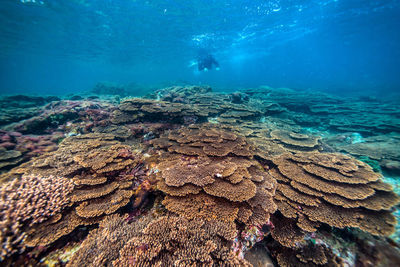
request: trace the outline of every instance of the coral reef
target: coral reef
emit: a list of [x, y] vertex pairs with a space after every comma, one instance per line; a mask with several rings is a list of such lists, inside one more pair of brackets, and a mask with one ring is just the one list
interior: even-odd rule
[[54, 132], [49, 135], [31, 136], [33, 135], [24, 135], [18, 132], [12, 132], [0, 130], [0, 173], [9, 170], [9, 169], [31, 159], [32, 157], [44, 154], [44, 153], [53, 151], [57, 149], [57, 142], [63, 138], [64, 138], [63, 134], [59, 132]]
[[182, 217], [165, 216], [151, 222], [142, 232], [138, 237], [133, 237], [123, 248], [120, 253], [120, 257], [113, 262], [114, 266], [193, 266], [197, 265], [208, 266], [218, 265], [231, 266], [250, 266], [246, 261], [234, 255], [227, 243], [230, 244], [236, 235], [236, 231], [234, 225], [211, 220], [207, 221], [198, 219], [193, 220], [189, 220]]
[[71, 242], [65, 246], [60, 249], [55, 250], [51, 252], [45, 257], [40, 260], [40, 263], [44, 265], [49, 267], [62, 266], [66, 265], [71, 259], [76, 252], [80, 249], [81, 245], [79, 242], [73, 243]]
[[51, 133], [54, 129], [63, 128], [68, 128], [68, 124], [79, 122], [84, 124], [80, 127], [84, 130], [98, 125], [107, 124], [111, 113], [114, 108], [114, 104], [107, 102], [103, 102], [96, 100], [82, 100], [80, 101], [64, 100], [54, 101], [42, 107], [39, 114], [9, 127], [11, 130], [20, 132], [26, 134], [42, 134]]
[[245, 258], [248, 262], [254, 266], [261, 267], [273, 267], [275, 266], [268, 250], [265, 246], [261, 244], [257, 244], [249, 251], [245, 254]]
[[19, 164], [23, 159], [22, 154], [20, 151], [14, 150], [7, 150], [6, 148], [2, 147], [0, 147], [0, 173], [6, 171], [14, 166]]
[[329, 248], [337, 255], [341, 258], [344, 263], [350, 266], [397, 266], [400, 262], [399, 248], [394, 246], [391, 240], [384, 238], [378, 238], [359, 231], [341, 230], [335, 229], [337, 230], [330, 231], [326, 230], [306, 236], [306, 242], [325, 246]]
[[194, 95], [199, 94], [203, 94], [208, 93], [212, 91], [212, 88], [208, 86], [173, 86], [171, 87], [163, 88], [155, 91], [148, 95], [147, 96], [148, 98], [177, 103], [190, 103], [190, 100], [187, 98]]
[[252, 145], [248, 143], [244, 137], [219, 128], [211, 124], [204, 124], [202, 125], [192, 125], [186, 128], [183, 128], [174, 132], [171, 132], [160, 138], [152, 141], [153, 146], [166, 149], [170, 152], [173, 152], [185, 155], [208, 156], [214, 157], [233, 156], [252, 157], [255, 149]]
[[125, 86], [124, 86], [117, 84], [105, 82], [99, 82], [92, 88], [91, 93], [99, 95], [112, 95], [127, 96], [128, 94], [127, 90], [126, 90]]
[[129, 98], [120, 102], [119, 95], [128, 96], [139, 86], [99, 83], [91, 92], [67, 96], [63, 99], [18, 96], [1, 99], [0, 134], [0, 219], [1, 265], [36, 265], [50, 263], [73, 266], [246, 266], [276, 263], [281, 266], [397, 266], [400, 257], [395, 216], [399, 216], [399, 198], [387, 181], [398, 187], [397, 175], [400, 169], [398, 148], [400, 128], [398, 103], [369, 98], [347, 99], [316, 92], [264, 87], [225, 93], [213, 93], [210, 86], [176, 86], [160, 89], [144, 98]]
[[256, 151], [254, 155], [264, 159], [268, 160], [272, 157], [285, 153], [290, 152], [294, 153], [312, 151], [325, 151], [325, 150], [320, 141], [322, 137], [303, 133], [304, 131], [294, 126], [288, 126], [284, 120], [278, 119], [269, 119], [269, 121], [258, 122], [250, 121], [239, 123], [235, 125], [220, 125], [221, 128], [237, 133], [245, 137], [248, 142], [254, 146]]
[[356, 157], [367, 157], [368, 159], [377, 161], [383, 170], [395, 173], [400, 173], [400, 153], [398, 148], [400, 147], [400, 135], [396, 134], [389, 134], [385, 135], [378, 135], [369, 137], [359, 138], [362, 140], [356, 140], [347, 135], [337, 135], [332, 137], [326, 138], [326, 142], [334, 147], [338, 151], [344, 152]]
[[0, 98], [0, 125], [5, 125], [16, 122], [33, 117], [40, 113], [42, 106], [52, 101], [56, 101], [60, 100], [59, 98], [54, 96], [44, 97], [35, 96], [19, 95], [14, 95], [12, 96], [4, 96]]
[[284, 267], [290, 267], [294, 266], [298, 267], [331, 266], [343, 266], [340, 258], [333, 254], [333, 252], [328, 248], [322, 245], [316, 245], [310, 244], [312, 245], [302, 247], [302, 248], [295, 250], [287, 248], [282, 248], [276, 256], [279, 266]]
[[386, 134], [392, 132], [400, 133], [399, 107], [399, 103], [372, 99], [365, 100], [352, 98], [343, 98], [319, 92], [311, 91], [301, 91], [284, 88], [278, 88], [276, 89], [266, 86], [255, 89], [244, 90], [244, 93], [248, 94], [251, 98], [255, 98], [261, 100], [265, 103], [275, 103], [287, 109], [286, 116], [297, 124], [303, 126], [308, 127], [321, 128], [326, 130], [345, 133], [348, 132], [357, 132], [369, 135]]
[[271, 235], [274, 240], [269, 242], [266, 244], [271, 253], [278, 262], [279, 266], [343, 266], [341, 257], [333, 253], [333, 249], [325, 243], [318, 243], [307, 240], [305, 235], [292, 219], [286, 218], [280, 214], [276, 214], [272, 217], [272, 221], [275, 227], [271, 231]]
[[399, 202], [399, 197], [394, 193], [389, 185], [382, 182], [380, 175], [376, 173], [366, 164], [344, 155], [331, 153], [304, 153], [300, 154], [285, 154], [272, 159], [277, 168], [269, 171], [279, 181], [275, 198], [279, 210], [285, 217], [294, 219], [302, 230], [313, 233], [321, 223], [340, 228], [349, 227], [356, 227], [375, 235], [389, 235], [393, 232], [396, 221], [390, 210]]
[[70, 201], [69, 208], [62, 212], [56, 212], [52, 219], [48, 220], [29, 229], [25, 242], [26, 246], [48, 245], [59, 238], [72, 232], [77, 226], [97, 223], [105, 215], [111, 214], [120, 208], [128, 204], [134, 192], [134, 187], [132, 182], [135, 178], [135, 168], [141, 161], [140, 157], [132, 153], [130, 146], [123, 145], [111, 135], [99, 134], [89, 134], [75, 137], [66, 138], [60, 145], [58, 150], [41, 156], [30, 161], [11, 171], [10, 175], [19, 175], [27, 173], [34, 175], [62, 177], [67, 177], [75, 186], [70, 195]]
[[112, 122], [116, 124], [123, 124], [135, 122], [161, 122], [184, 123], [186, 118], [193, 117], [194, 122], [204, 120], [208, 115], [208, 113], [203, 111], [196, 107], [191, 105], [179, 103], [175, 103], [145, 99], [138, 98], [128, 99], [124, 101], [119, 105], [118, 109], [113, 112]]
[[232, 221], [236, 220], [248, 224], [262, 225], [268, 222], [270, 214], [274, 212], [276, 207], [272, 199], [275, 192], [276, 182], [263, 168], [257, 161], [251, 159], [254, 148], [248, 144], [243, 137], [208, 125], [202, 125], [173, 131], [152, 141], [153, 146], [169, 150], [161, 155], [160, 162], [157, 166], [158, 171], [157, 176], [159, 180], [158, 188], [167, 195], [163, 202], [167, 209], [190, 219], [196, 218], [205, 219], [213, 218], [224, 221]]
[[[325, 266], [397, 266], [400, 261], [399, 247], [393, 246], [393, 242], [386, 238], [373, 236], [367, 233], [352, 229], [325, 228], [313, 233], [307, 233], [303, 238], [301, 232], [296, 230], [296, 226], [292, 220], [286, 219], [281, 215], [275, 216], [272, 219], [277, 227], [284, 229], [286, 231], [273, 231], [274, 238], [287, 236], [290, 245], [294, 243], [290, 241], [290, 236], [297, 237], [296, 246], [282, 247], [281, 243], [282, 239], [275, 239], [280, 242], [272, 242], [264, 243], [275, 257], [280, 265], [285, 266], [314, 266], [318, 264]], [[325, 265], [320, 261], [324, 259]]]
[[[269, 107], [265, 106], [254, 108], [255, 106], [247, 103], [248, 99], [247, 95], [238, 92], [230, 95], [211, 93], [211, 88], [207, 86], [200, 87], [198, 86], [187, 86], [183, 87], [171, 87], [162, 89], [148, 96], [153, 99], [178, 103], [190, 104], [193, 108], [202, 115], [208, 117], [209, 120], [214, 120], [221, 123], [233, 124], [248, 120], [255, 120], [260, 118], [263, 113], [265, 114], [269, 113]], [[273, 109], [272, 105], [270, 108]]]
[[282, 130], [274, 130], [270, 132], [271, 137], [275, 140], [277, 140], [281, 143], [286, 147], [290, 148], [294, 148], [296, 150], [306, 150], [304, 151], [317, 150], [318, 148], [318, 142], [320, 138], [316, 136], [312, 136], [304, 134]]
[[134, 237], [140, 236], [141, 232], [154, 218], [150, 216], [143, 217], [134, 223], [128, 223], [127, 216], [121, 216], [116, 214], [105, 217], [99, 224], [99, 228], [91, 231], [82, 244], [80, 248], [74, 255], [68, 263], [67, 266], [111, 266], [113, 261], [117, 259], [121, 250], [129, 240], [130, 240]]
[[58, 214], [70, 204], [71, 200], [71, 196], [74, 186], [73, 181], [66, 178], [58, 177], [23, 176], [19, 179], [16, 179], [3, 185], [0, 189], [0, 242], [1, 244], [0, 257], [3, 258], [17, 252], [24, 250], [24, 244], [21, 244], [26, 237], [25, 230], [39, 224], [51, 217]]

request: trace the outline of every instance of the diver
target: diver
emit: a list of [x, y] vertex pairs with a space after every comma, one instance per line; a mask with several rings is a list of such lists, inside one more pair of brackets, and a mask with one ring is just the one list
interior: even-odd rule
[[197, 60], [197, 64], [199, 72], [200, 71], [205, 71], [212, 70], [214, 66], [216, 71], [220, 69], [219, 64], [214, 57], [214, 56], [207, 52], [203, 50], [202, 49], [199, 53]]

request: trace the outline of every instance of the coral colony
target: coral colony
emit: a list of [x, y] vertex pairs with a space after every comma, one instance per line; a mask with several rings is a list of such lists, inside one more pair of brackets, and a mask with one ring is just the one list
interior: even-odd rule
[[400, 105], [387, 101], [352, 99], [348, 100], [326, 94], [264, 87], [232, 93], [214, 93], [209, 86], [177, 86], [161, 89], [142, 98], [121, 99], [112, 95], [119, 91], [102, 83], [96, 86], [96, 94], [60, 98], [52, 97], [8, 96], [0, 99], [0, 243], [0, 265], [6, 266], [290, 266], [400, 266], [400, 232], [396, 219], [399, 215], [400, 137]]

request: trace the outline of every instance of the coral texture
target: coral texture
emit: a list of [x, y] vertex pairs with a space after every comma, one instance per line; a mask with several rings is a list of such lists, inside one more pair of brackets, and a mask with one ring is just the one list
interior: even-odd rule
[[61, 142], [57, 151], [43, 155], [24, 164], [10, 172], [15, 175], [29, 173], [33, 175], [50, 176], [48, 175], [60, 176], [68, 178], [70, 183], [75, 184], [74, 189], [70, 194], [70, 207], [61, 213], [55, 209], [54, 213], [59, 220], [50, 220], [37, 225], [30, 230], [25, 242], [29, 246], [48, 245], [62, 236], [71, 233], [77, 226], [96, 223], [101, 220], [103, 216], [111, 214], [127, 204], [134, 193], [134, 187], [132, 182], [135, 178], [135, 168], [140, 162], [140, 158], [131, 152], [131, 147], [116, 141], [112, 135], [102, 134], [90, 134], [67, 138]]
[[185, 118], [194, 117], [195, 121], [199, 120], [204, 120], [208, 113], [201, 112], [199, 109], [191, 105], [161, 101], [137, 98], [132, 98], [124, 101], [119, 105], [118, 109], [113, 112], [112, 122], [116, 124], [121, 124], [133, 122], [152, 122], [171, 121], [177, 123], [185, 123]]
[[7, 170], [21, 162], [23, 160], [21, 152], [16, 150], [8, 150], [3, 147], [0, 147], [0, 173], [1, 173]]
[[319, 144], [318, 142], [321, 138], [316, 136], [312, 136], [304, 134], [293, 132], [282, 130], [273, 130], [270, 134], [273, 139], [277, 140], [283, 144], [285, 146], [289, 148], [292, 148], [296, 150], [315, 150], [317, 149]]
[[71, 267], [76, 266], [112, 266], [112, 262], [118, 258], [120, 251], [131, 238], [138, 236], [140, 236], [141, 232], [148, 224], [154, 218], [150, 216], [143, 217], [133, 223], [128, 223], [127, 216], [121, 216], [117, 214], [113, 214], [104, 218], [99, 224], [99, 228], [92, 231], [82, 244], [79, 250], [74, 255], [67, 265]]
[[151, 142], [156, 148], [165, 148], [169, 151], [185, 155], [208, 156], [215, 157], [221, 157], [230, 155], [235, 156], [252, 157], [255, 148], [247, 142], [245, 138], [241, 136], [214, 126], [210, 124], [206, 124], [202, 125], [194, 125], [175, 131], [173, 131], [166, 135]]
[[0, 240], [2, 247], [0, 254], [1, 258], [8, 256], [15, 252], [19, 249], [23, 249], [24, 245], [19, 243], [27, 236], [24, 232], [26, 229], [43, 222], [54, 215], [58, 214], [70, 204], [71, 198], [71, 194], [74, 188], [74, 184], [70, 179], [59, 177], [22, 176], [21, 178], [14, 180], [3, 185], [0, 189]]
[[205, 122], [207, 118], [214, 117], [218, 122], [225, 123], [235, 123], [259, 118], [263, 112], [248, 105], [233, 103], [231, 96], [220, 94], [209, 94], [210, 88], [206, 87], [190, 86], [192, 87], [172, 87], [162, 89], [149, 96], [156, 100], [135, 98], [123, 101], [114, 113], [113, 122], [120, 124], [137, 121], [145, 122], [146, 121], [158, 121], [169, 120], [175, 123], [179, 123], [190, 124], [196, 122]]
[[[69, 244], [82, 244], [67, 266], [247, 266], [246, 257], [257, 242], [281, 266], [309, 266], [398, 265], [398, 249], [389, 236], [395, 229], [399, 199], [389, 184], [383, 183], [379, 170], [390, 171], [392, 175], [400, 170], [398, 145], [400, 128], [398, 103], [369, 100], [345, 101], [339, 97], [284, 88], [274, 89], [266, 86], [233, 93], [212, 93], [210, 86], [175, 86], [158, 90], [147, 97], [120, 100], [117, 96], [74, 95], [68, 100], [20, 96], [0, 98], [0, 126], [0, 183], [6, 183], [0, 191], [0, 236], [2, 265], [34, 265], [47, 264], [46, 255], [66, 253]], [[130, 95], [139, 87], [98, 84], [93, 91], [102, 94]], [[351, 157], [332, 152], [347, 152], [372, 166], [375, 172], [367, 165]]]
[[391, 191], [391, 187], [381, 181], [380, 175], [376, 173], [366, 164], [344, 155], [331, 153], [303, 153], [301, 154], [284, 154], [272, 160], [277, 167], [269, 172], [277, 179], [279, 184], [275, 198], [279, 210], [285, 217], [297, 220], [297, 224], [302, 230], [310, 232], [315, 231], [319, 224], [324, 223], [338, 228], [355, 227], [375, 235], [389, 235], [393, 232], [396, 221], [390, 210], [399, 202], [399, 197]]
[[309, 267], [324, 266], [339, 267], [344, 265], [341, 259], [334, 254], [331, 249], [323, 245], [309, 245], [296, 250], [292, 249], [284, 248], [280, 250], [276, 257], [278, 262], [279, 266], [286, 267]]
[[152, 142], [154, 146], [170, 151], [163, 152], [160, 157], [160, 162], [157, 166], [158, 171], [157, 176], [159, 181], [158, 188], [167, 195], [163, 202], [167, 209], [187, 218], [214, 219], [225, 221], [233, 221], [237, 220], [247, 224], [263, 225], [268, 222], [270, 214], [274, 213], [276, 208], [273, 199], [276, 187], [275, 179], [270, 176], [257, 161], [250, 159], [254, 150], [243, 137], [207, 124], [200, 126], [193, 126], [170, 132]]
[[236, 235], [235, 225], [232, 223], [229, 224], [218, 221], [208, 221], [197, 219], [193, 220], [189, 220], [182, 217], [166, 216], [151, 222], [142, 232], [140, 236], [132, 238], [124, 247], [120, 253], [120, 257], [114, 262], [114, 266], [195, 266], [199, 265], [204, 266], [216, 266], [220, 265], [229, 266], [250, 266], [247, 262], [233, 254], [229, 247]]

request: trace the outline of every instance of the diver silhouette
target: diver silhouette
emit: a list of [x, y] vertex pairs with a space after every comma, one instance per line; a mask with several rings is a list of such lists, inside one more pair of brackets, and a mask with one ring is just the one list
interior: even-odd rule
[[197, 61], [198, 70], [201, 71], [205, 71], [212, 70], [214, 66], [216, 70], [219, 70], [219, 64], [214, 57], [214, 56], [209, 53], [205, 51], [200, 51], [198, 56]]

